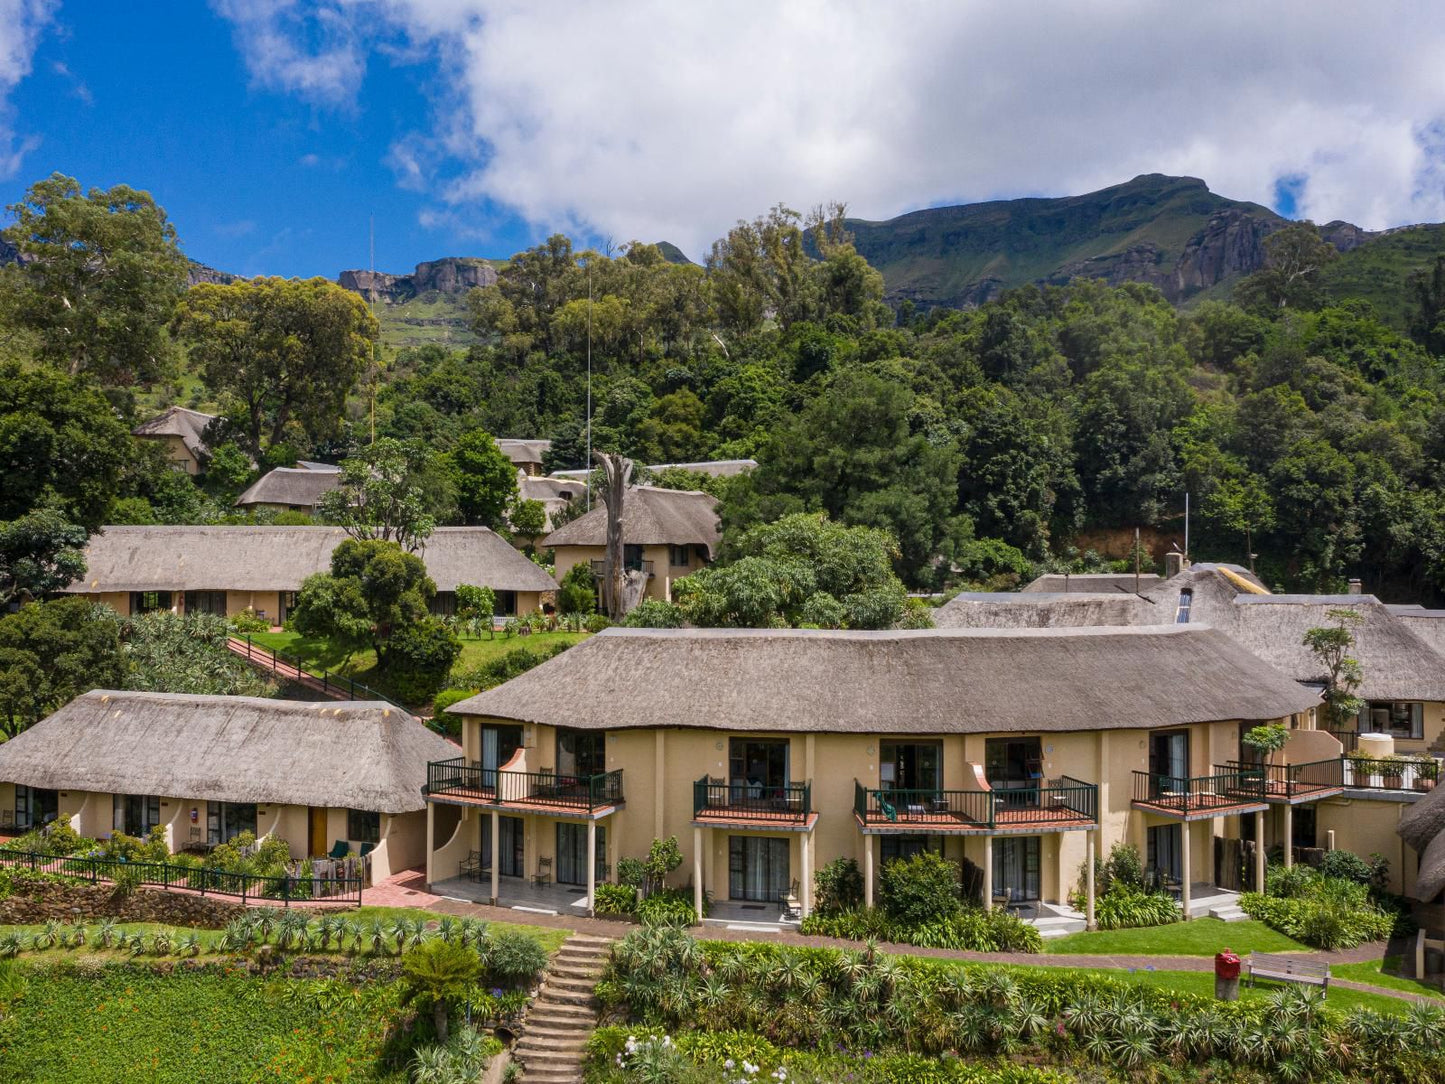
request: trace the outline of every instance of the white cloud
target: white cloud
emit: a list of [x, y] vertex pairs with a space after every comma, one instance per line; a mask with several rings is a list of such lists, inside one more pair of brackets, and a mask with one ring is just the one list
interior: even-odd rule
[[[251, 64], [258, 80], [336, 102], [350, 101], [371, 44], [385, 43], [394, 64], [433, 56], [442, 68], [433, 129], [401, 141], [392, 156], [400, 179], [465, 213], [479, 203], [501, 203], [544, 230], [579, 228], [617, 238], [672, 239], [697, 256], [738, 217], [752, 217], [779, 199], [799, 208], [838, 197], [863, 217], [883, 218], [914, 207], [1008, 196], [1082, 192], [1153, 171], [1201, 176], [1219, 193], [1270, 204], [1278, 178], [1300, 174], [1299, 212], [1322, 221], [1341, 217], [1372, 228], [1445, 216], [1445, 11], [1430, 2], [1378, 0], [1366, 8], [1340, 0], [1282, 0], [1266, 9], [1248, 0], [1189, 5], [1122, 0], [1022, 4], [741, 0], [732, 4], [637, 0], [626, 5], [532, 3], [525, 0], [341, 0], [303, 8], [298, 0], [222, 0], [220, 7], [275, 58], [349, 72], [348, 79], [281, 79], [274, 60]], [[439, 150], [443, 161], [422, 161], [420, 147]]]
[[233, 25], [238, 46], [256, 83], [264, 88], [296, 94], [309, 101], [325, 105], [342, 105], [353, 100], [365, 74], [366, 52], [356, 19], [360, 6], [341, 0], [325, 0], [319, 3], [302, 0], [212, 0], [213, 8]]
[[9, 93], [30, 73], [35, 50], [41, 34], [51, 19], [54, 9], [53, 0], [0, 0], [0, 179], [12, 177], [17, 173], [24, 157], [39, 145], [39, 137], [20, 135], [15, 131], [13, 110], [8, 101]]

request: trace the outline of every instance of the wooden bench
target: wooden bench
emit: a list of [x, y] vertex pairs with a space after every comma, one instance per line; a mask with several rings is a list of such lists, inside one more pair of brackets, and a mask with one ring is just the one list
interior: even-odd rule
[[1256, 977], [1321, 986], [1327, 994], [1330, 976], [1328, 963], [1274, 954], [1251, 952], [1245, 961], [1251, 987]]

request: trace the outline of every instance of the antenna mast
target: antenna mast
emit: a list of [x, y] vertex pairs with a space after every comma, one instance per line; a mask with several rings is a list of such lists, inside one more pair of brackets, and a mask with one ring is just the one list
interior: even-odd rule
[[586, 443], [586, 461], [584, 465], [587, 471], [586, 496], [586, 507], [590, 512], [592, 436], [591, 424], [592, 402], [592, 309], [593, 301], [591, 260], [589, 256], [587, 263], [588, 288], [587, 365]]
[[374, 274], [375, 270], [374, 247], [374, 214], [369, 217], [369, 270]]

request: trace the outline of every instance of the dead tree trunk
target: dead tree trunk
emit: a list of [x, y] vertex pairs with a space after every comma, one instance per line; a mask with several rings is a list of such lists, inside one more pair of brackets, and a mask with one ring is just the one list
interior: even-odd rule
[[625, 615], [624, 568], [624, 549], [622, 523], [625, 493], [633, 468], [632, 462], [618, 453], [594, 453], [605, 474], [605, 502], [607, 514], [606, 541], [602, 595], [604, 608], [613, 620], [619, 620]]

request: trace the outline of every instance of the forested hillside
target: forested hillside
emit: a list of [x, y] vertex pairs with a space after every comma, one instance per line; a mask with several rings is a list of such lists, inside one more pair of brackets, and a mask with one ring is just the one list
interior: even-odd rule
[[[561, 235], [516, 256], [468, 299], [473, 346], [375, 351], [376, 326], [358, 298], [322, 281], [185, 285], [163, 214], [138, 198], [103, 215], [121, 224], [115, 243], [141, 249], [154, 273], [69, 311], [46, 292], [71, 257], [34, 233], [47, 202], [7, 235], [34, 259], [4, 273], [5, 348], [14, 361], [0, 413], [0, 461], [13, 479], [0, 519], [48, 502], [78, 522], [226, 519], [229, 499], [259, 468], [307, 458], [338, 459], [381, 437], [417, 440], [455, 466], [483, 432], [553, 439], [551, 468], [582, 466], [588, 397], [587, 346], [591, 326], [593, 444], [651, 462], [755, 456], [757, 471], [720, 485], [727, 536], [799, 509], [823, 510], [839, 521], [886, 528], [897, 539], [897, 570], [914, 588], [1013, 583], [1043, 566], [1087, 567], [1078, 540], [1129, 539], [1137, 526], [1156, 547], [1183, 540], [1183, 497], [1191, 495], [1193, 556], [1255, 562], [1276, 587], [1331, 590], [1355, 575], [1386, 598], [1436, 599], [1445, 585], [1445, 501], [1438, 484], [1445, 445], [1440, 356], [1445, 352], [1445, 276], [1408, 278], [1365, 299], [1338, 296], [1346, 261], [1309, 226], [1282, 227], [1264, 240], [1265, 268], [1238, 283], [1236, 301], [1206, 300], [1181, 313], [1153, 286], [1092, 281], [1018, 289], [972, 309], [900, 313], [884, 303], [884, 277], [858, 253], [840, 212], [808, 221], [779, 208], [718, 240], [705, 267], [670, 261], [656, 245], [633, 245], [611, 258], [577, 250]], [[144, 388], [180, 390], [221, 407], [210, 470], [199, 488], [158, 469], [124, 440]], [[465, 520], [456, 477], [441, 470], [423, 491], [439, 523]], [[90, 459], [45, 451], [84, 436]], [[1388, 308], [1414, 338], [1380, 318]]]

